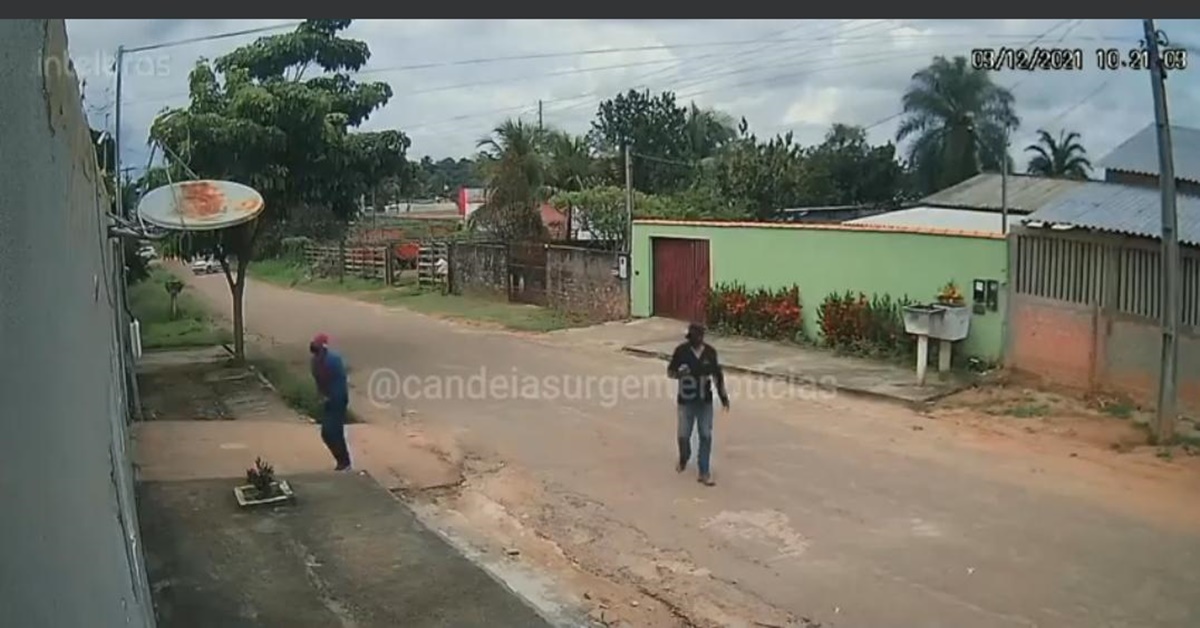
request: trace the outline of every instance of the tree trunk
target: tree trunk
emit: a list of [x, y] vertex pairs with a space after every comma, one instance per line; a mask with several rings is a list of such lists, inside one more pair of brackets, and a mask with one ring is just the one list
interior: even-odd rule
[[232, 298], [232, 309], [234, 344], [234, 361], [240, 364], [245, 363], [245, 346], [243, 298], [245, 283], [245, 263], [239, 257], [236, 282], [231, 286]]
[[178, 316], [178, 309], [177, 305], [178, 295], [174, 293], [170, 294], [170, 307], [169, 314], [170, 320], [177, 320]]

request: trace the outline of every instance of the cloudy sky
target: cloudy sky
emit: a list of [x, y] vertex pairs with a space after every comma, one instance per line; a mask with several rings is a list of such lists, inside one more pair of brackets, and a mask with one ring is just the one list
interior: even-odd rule
[[[1115, 48], [1123, 54], [1139, 45], [1141, 20], [601, 20], [597, 21], [463, 20], [359, 20], [345, 34], [368, 42], [373, 55], [362, 79], [388, 81], [396, 94], [363, 128], [400, 128], [413, 139], [410, 156], [455, 157], [473, 154], [477, 141], [506, 116], [536, 120], [540, 99], [545, 123], [579, 133], [587, 129], [600, 101], [628, 88], [675, 91], [679, 98], [745, 118], [759, 135], [791, 131], [804, 143], [816, 142], [834, 121], [867, 126], [873, 143], [893, 139], [902, 95], [911, 75], [936, 55], [969, 55], [974, 48], [1037, 45], [1083, 49], [1084, 71], [998, 73], [994, 80], [1013, 89], [1023, 125], [1013, 140], [1013, 155], [1024, 165], [1020, 152], [1039, 128], [1078, 130], [1094, 159], [1154, 120], [1148, 72], [1097, 69], [1096, 49]], [[112, 62], [116, 48], [175, 42], [287, 23], [283, 20], [67, 20], [70, 51], [85, 85], [85, 104], [93, 126], [112, 130], [116, 124]], [[247, 35], [166, 47], [126, 57], [123, 102], [124, 165], [144, 167], [148, 152], [144, 144], [149, 123], [161, 108], [187, 104], [187, 74], [199, 57], [215, 57], [260, 35]], [[1173, 124], [1200, 126], [1200, 69], [1173, 73], [1167, 84]], [[1190, 45], [1200, 54], [1200, 20], [1164, 20], [1157, 23], [1174, 45]]]

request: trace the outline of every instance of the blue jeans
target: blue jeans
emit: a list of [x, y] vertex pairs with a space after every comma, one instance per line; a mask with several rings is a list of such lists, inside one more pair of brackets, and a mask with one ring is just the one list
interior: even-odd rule
[[351, 463], [348, 447], [345, 437], [345, 429], [348, 400], [331, 400], [325, 400], [324, 409], [321, 425], [321, 433], [322, 439], [335, 459], [339, 467], [349, 467]]
[[714, 421], [714, 405], [710, 402], [678, 403], [678, 412], [677, 435], [680, 465], [686, 465], [691, 455], [691, 438], [693, 430], [699, 428], [698, 466], [700, 475], [705, 476], [709, 475]]

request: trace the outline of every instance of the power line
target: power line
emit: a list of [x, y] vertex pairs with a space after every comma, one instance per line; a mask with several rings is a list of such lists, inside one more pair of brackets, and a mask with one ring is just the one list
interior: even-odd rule
[[[796, 71], [787, 74], [768, 77], [768, 81], [778, 79], [782, 76], [792, 78], [820, 71], [834, 70], [874, 63], [888, 62], [908, 57], [925, 56], [936, 51], [932, 49], [923, 49], [898, 55], [890, 52], [874, 52], [852, 55], [827, 66], [811, 68], [806, 72]], [[499, 115], [516, 111], [525, 111], [530, 109], [530, 103], [516, 106], [473, 112], [439, 120], [425, 122], [401, 127], [405, 132], [476, 118]], [[577, 101], [583, 99], [591, 99], [590, 103], [598, 102], [612, 96], [607, 92], [590, 91], [570, 96], [542, 101], [544, 105]], [[678, 95], [685, 98], [731, 87], [736, 87], [757, 82], [762, 82], [762, 78], [733, 84], [732, 86], [722, 86]], [[701, 83], [710, 82], [720, 76], [739, 73], [736, 70], [706, 77]], [[795, 65], [794, 60], [784, 64], [775, 64], [775, 68]], [[560, 113], [580, 105], [576, 105], [554, 110]]]
[[[543, 53], [479, 59], [471, 59], [370, 69], [353, 73], [354, 77], [380, 73], [403, 72], [475, 64], [596, 54], [668, 49], [681, 47], [691, 48], [761, 43], [761, 39], [749, 40], [633, 47], [590, 50], [571, 52]], [[719, 57], [726, 58], [729, 53], [719, 52], [678, 59], [654, 59], [590, 68], [576, 68], [504, 78], [482, 80], [446, 86], [441, 86], [403, 93], [407, 96], [460, 89], [467, 89], [489, 84], [508, 83], [523, 80], [584, 73], [613, 69], [625, 69], [650, 65], [671, 64], [662, 71], [669, 71], [690, 62]], [[839, 41], [839, 45], [851, 45], [874, 44], [880, 35], [845, 37], [845, 33], [827, 37], [811, 37], [785, 39], [776, 41], [812, 44], [816, 42]], [[124, 105], [147, 105], [190, 96], [189, 92], [181, 91], [166, 95], [122, 100]], [[1016, 37], [991, 34], [972, 35], [956, 33], [923, 35], [919, 34], [900, 36], [900, 39], [955, 38], [992, 39], [1002, 37]], [[635, 80], [642, 82], [663, 72], [656, 71]], [[260, 31], [261, 29], [219, 35], [226, 37]], [[269, 30], [281, 27], [264, 27]]]
[[173, 47], [202, 42], [261, 33], [297, 27], [303, 22], [290, 22], [288, 23], [210, 35], [134, 47], [123, 48], [124, 54], [131, 54], [164, 48]]

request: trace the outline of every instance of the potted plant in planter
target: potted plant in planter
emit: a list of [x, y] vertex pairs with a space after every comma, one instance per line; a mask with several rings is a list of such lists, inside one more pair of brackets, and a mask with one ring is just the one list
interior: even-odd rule
[[246, 485], [235, 487], [234, 493], [240, 507], [249, 507], [288, 502], [293, 499], [294, 493], [286, 481], [277, 481], [273, 467], [260, 457], [255, 460], [254, 466], [248, 469], [246, 475]]
[[942, 287], [937, 296], [937, 303], [944, 306], [951, 307], [960, 307], [965, 305], [965, 300], [960, 290], [954, 282], [950, 281]]

